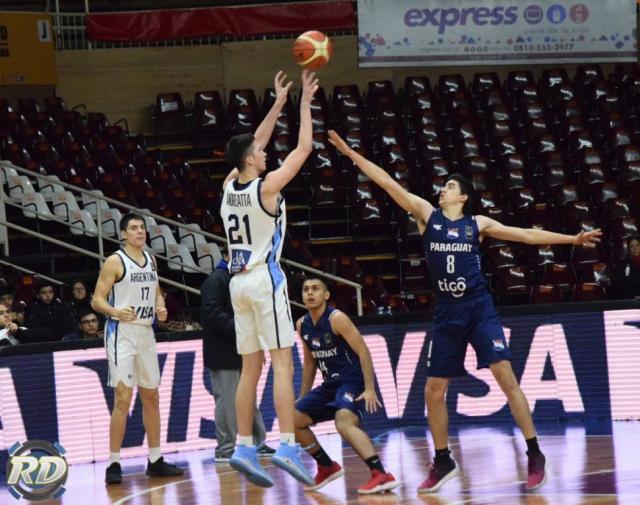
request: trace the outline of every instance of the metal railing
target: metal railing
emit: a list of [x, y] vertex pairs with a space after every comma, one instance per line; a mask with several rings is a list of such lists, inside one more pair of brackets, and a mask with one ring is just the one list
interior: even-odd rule
[[[53, 238], [35, 231], [7, 222], [5, 204], [25, 210], [23, 206], [15, 203], [4, 193], [4, 189], [0, 187], [0, 225], [4, 225], [21, 232], [95, 258], [101, 262], [105, 260], [103, 239], [120, 245], [120, 241], [104, 235], [102, 227], [102, 210], [101, 201], [108, 203], [110, 207], [121, 208], [129, 210], [179, 229], [185, 229], [191, 234], [197, 234], [221, 244], [227, 243], [225, 238], [200, 229], [195, 231], [186, 224], [163, 217], [83, 188], [17, 166], [7, 161], [0, 161], [0, 170], [13, 169], [20, 174], [27, 175], [30, 179], [38, 181], [39, 189], [43, 180], [52, 186], [61, 186], [66, 189], [81, 194], [88, 195], [96, 204], [96, 220], [98, 247], [98, 253], [93, 252]], [[280, 262], [289, 266], [334, 282], [352, 287], [356, 290], [356, 300], [358, 316], [362, 316], [362, 284], [324, 272], [294, 261], [282, 258]], [[158, 257], [170, 263], [179, 263], [184, 271], [195, 270], [207, 275], [206, 270], [193, 266], [185, 266], [181, 262], [160, 254], [154, 253]], [[52, 213], [46, 216], [47, 220], [58, 222], [70, 228], [80, 229], [88, 235], [84, 227], [70, 223]], [[200, 291], [182, 283], [160, 277], [161, 281], [178, 288], [199, 295]], [[9, 256], [9, 242], [7, 238], [4, 245], [5, 256]], [[27, 209], [29, 213], [45, 217], [36, 209]], [[304, 308], [299, 302], [291, 301], [294, 305]], [[8, 183], [10, 178], [4, 176]]]
[[64, 285], [64, 282], [55, 279], [48, 276], [13, 263], [0, 259], [0, 264], [3, 265], [8, 266], [14, 269], [30, 275], [36, 275], [41, 278], [49, 282], [51, 282], [59, 286]]

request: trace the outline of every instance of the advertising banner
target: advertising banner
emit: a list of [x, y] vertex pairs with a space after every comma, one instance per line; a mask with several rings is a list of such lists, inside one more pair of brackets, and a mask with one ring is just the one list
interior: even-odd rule
[[22, 13], [0, 12], [0, 85], [57, 85], [57, 77], [54, 38], [52, 31], [51, 15], [43, 13]]
[[[504, 317], [503, 322], [513, 357], [513, 369], [528, 398], [535, 419], [640, 419], [640, 309], [586, 313]], [[107, 386], [107, 361], [103, 347], [0, 358], [0, 467], [6, 463], [7, 449], [17, 442], [40, 440], [60, 443], [66, 450], [66, 459], [71, 464], [109, 459], [109, 419], [113, 404], [113, 390]], [[423, 391], [427, 376], [426, 367], [432, 323], [404, 323], [360, 327], [371, 352], [382, 410], [364, 417], [364, 429], [389, 429], [412, 425], [427, 425]], [[203, 368], [201, 339], [158, 343], [158, 350], [162, 381], [159, 392], [162, 424], [161, 443], [165, 452], [213, 448], [215, 444], [214, 402], [208, 373]], [[447, 397], [451, 423], [507, 421], [511, 419], [506, 399], [488, 369], [476, 370], [475, 353], [469, 348], [465, 364], [470, 375], [453, 381]], [[140, 397], [134, 392], [123, 448], [123, 458], [147, 454]], [[270, 437], [276, 437], [278, 428], [273, 405], [273, 373], [267, 360], [258, 388], [258, 402]], [[300, 388], [302, 351], [299, 343], [294, 349], [295, 385]], [[330, 422], [316, 426], [315, 433], [335, 432], [334, 424]]]
[[359, 63], [362, 67], [473, 65], [540, 63], [601, 62], [636, 61], [636, 3], [632, 0], [537, 0], [533, 1], [473, 0], [358, 0]]

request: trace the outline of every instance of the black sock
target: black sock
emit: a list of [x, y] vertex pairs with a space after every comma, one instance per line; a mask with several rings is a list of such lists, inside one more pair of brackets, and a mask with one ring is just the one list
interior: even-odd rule
[[332, 460], [324, 450], [321, 446], [317, 451], [311, 454], [311, 455], [316, 461], [320, 466], [328, 467], [332, 466], [333, 462]]
[[526, 439], [527, 447], [527, 455], [530, 456], [536, 456], [541, 452], [538, 443], [537, 437], [533, 437], [529, 439]]
[[441, 461], [445, 461], [451, 459], [450, 456], [451, 453], [447, 446], [446, 448], [442, 449], [436, 449], [435, 454], [435, 458], [436, 462]]
[[365, 462], [371, 471], [376, 470], [377, 470], [382, 473], [386, 473], [378, 455], [374, 455], [369, 458], [366, 459]]

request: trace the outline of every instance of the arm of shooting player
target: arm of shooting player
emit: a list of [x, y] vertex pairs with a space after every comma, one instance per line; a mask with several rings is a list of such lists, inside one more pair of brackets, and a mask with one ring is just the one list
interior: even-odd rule
[[365, 390], [360, 396], [356, 398], [356, 401], [364, 400], [366, 411], [370, 413], [376, 412], [382, 405], [377, 396], [375, 389], [375, 379], [372, 360], [368, 347], [359, 331], [348, 316], [341, 312], [337, 311], [330, 319], [332, 330], [336, 335], [342, 336], [359, 358], [363, 373], [365, 386]]
[[[302, 399], [312, 388], [317, 371], [317, 364], [315, 359], [311, 354], [304, 342], [301, 343], [304, 353], [304, 357], [301, 386], [298, 397], [298, 400]], [[296, 323], [296, 329], [299, 337], [302, 341], [301, 327], [302, 319], [301, 317]]]

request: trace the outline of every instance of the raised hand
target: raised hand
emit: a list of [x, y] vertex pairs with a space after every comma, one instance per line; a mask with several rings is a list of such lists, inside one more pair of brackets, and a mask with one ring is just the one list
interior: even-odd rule
[[279, 70], [274, 79], [274, 86], [276, 97], [276, 102], [283, 105], [285, 104], [288, 98], [288, 94], [293, 82], [293, 80], [285, 84], [287, 77], [288, 76]]
[[302, 92], [301, 103], [305, 103], [310, 104], [312, 100], [315, 93], [319, 87], [317, 79], [315, 73], [307, 70], [303, 70], [302, 75]]
[[587, 232], [583, 231], [575, 235], [573, 244], [586, 247], [595, 247], [595, 245], [601, 241], [602, 231], [601, 229], [597, 229]]
[[328, 140], [341, 154], [345, 155], [349, 152], [350, 148], [342, 138], [333, 130], [329, 130], [328, 135]]

